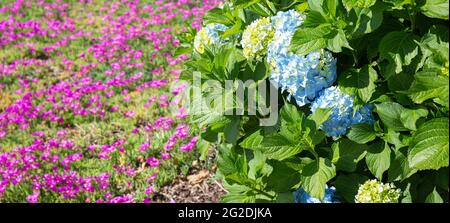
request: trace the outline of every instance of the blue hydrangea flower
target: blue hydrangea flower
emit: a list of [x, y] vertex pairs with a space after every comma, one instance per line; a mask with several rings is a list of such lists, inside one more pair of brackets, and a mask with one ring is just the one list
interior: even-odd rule
[[363, 123], [373, 124], [374, 120], [372, 115], [373, 105], [366, 105], [354, 112], [353, 106], [354, 100], [354, 96], [342, 92], [338, 87], [333, 86], [326, 89], [319, 93], [319, 97], [312, 103], [311, 108], [311, 112], [315, 112], [319, 108], [331, 108], [332, 112], [328, 120], [321, 125], [319, 128], [326, 132], [328, 136], [334, 137], [338, 137], [346, 134], [348, 129], [354, 124], [358, 124]]
[[224, 40], [220, 37], [219, 32], [223, 32], [227, 30], [229, 28], [228, 27], [222, 24], [208, 24], [199, 31], [196, 36], [194, 40], [194, 48], [198, 53], [203, 54], [205, 50], [205, 47], [209, 47], [216, 44], [220, 44], [225, 42], [229, 40], [227, 39]]
[[331, 53], [324, 50], [313, 52], [305, 56], [299, 56], [290, 51], [290, 45], [292, 38], [298, 27], [302, 25], [304, 20], [304, 16], [294, 10], [284, 12], [280, 12], [276, 15], [272, 17], [272, 23], [275, 29], [275, 34], [273, 40], [269, 45], [267, 58], [271, 68], [271, 72], [269, 79], [275, 84], [281, 87], [281, 90], [289, 93], [288, 99], [294, 98], [299, 106], [311, 103], [321, 90], [332, 85], [336, 79], [336, 60]]
[[299, 189], [293, 192], [294, 200], [295, 203], [339, 203], [339, 200], [335, 197], [335, 193], [336, 191], [335, 187], [330, 187], [326, 186], [324, 199], [322, 200], [312, 197], [302, 188]]

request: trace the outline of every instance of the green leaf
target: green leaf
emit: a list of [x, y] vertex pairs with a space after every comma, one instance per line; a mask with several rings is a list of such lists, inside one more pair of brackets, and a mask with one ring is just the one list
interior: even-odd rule
[[335, 53], [339, 53], [342, 52], [342, 47], [348, 48], [349, 49], [353, 49], [349, 44], [346, 36], [343, 30], [341, 29], [340, 29], [332, 33], [336, 33], [334, 35], [330, 35], [334, 37], [332, 37], [327, 39], [327, 49]]
[[376, 2], [376, 0], [343, 0], [342, 2], [347, 11], [349, 11], [353, 8], [368, 8], [375, 4]]
[[410, 89], [406, 92], [411, 99], [415, 103], [420, 104], [429, 99], [438, 98], [445, 102], [444, 105], [448, 108], [449, 92], [448, 94], [449, 88], [449, 81], [448, 77], [441, 76], [436, 74], [436, 72], [430, 71], [423, 71], [415, 74], [415, 80], [412, 85]]
[[377, 72], [370, 66], [367, 65], [360, 69], [352, 69], [348, 70], [341, 75], [339, 79], [339, 85], [341, 89], [349, 93], [357, 93], [360, 99], [364, 102], [369, 102], [376, 88], [375, 82], [378, 78]]
[[348, 138], [353, 141], [360, 144], [364, 144], [373, 141], [376, 137], [376, 133], [371, 125], [364, 123], [360, 124], [353, 125], [351, 129], [347, 135]]
[[418, 45], [415, 41], [419, 41], [419, 37], [410, 33], [399, 31], [393, 31], [384, 36], [380, 43], [379, 48], [380, 56], [385, 59], [389, 60], [391, 64], [395, 65], [395, 72], [399, 73], [403, 70], [402, 67], [411, 64], [412, 60], [418, 55]]
[[266, 163], [266, 159], [263, 154], [259, 151], [256, 151], [255, 150], [253, 159], [249, 161], [248, 165], [249, 167], [248, 175], [250, 179], [256, 180], [260, 175], [261, 171], [264, 167]]
[[283, 160], [293, 156], [299, 153], [304, 150], [305, 146], [304, 148], [300, 142], [296, 145], [294, 144], [285, 137], [281, 135], [277, 134], [276, 134], [269, 136], [265, 137], [261, 144], [257, 147], [254, 149], [258, 149], [260, 150], [270, 159]]
[[173, 57], [174, 56], [175, 58], [181, 56], [179, 55], [187, 54], [191, 53], [193, 48], [191, 46], [181, 45], [175, 50]]
[[405, 127], [411, 130], [416, 130], [416, 123], [419, 118], [426, 117], [428, 114], [428, 110], [424, 108], [420, 108], [416, 109], [405, 109], [401, 114], [400, 118], [402, 122]]
[[234, 25], [230, 28], [225, 31], [222, 35], [222, 39], [223, 37], [224, 39], [233, 35], [237, 34], [241, 30], [242, 22], [242, 21], [238, 19]]
[[389, 182], [398, 181], [402, 181], [406, 179], [412, 175], [413, 174], [417, 172], [417, 170], [411, 169], [409, 166], [408, 158], [404, 154], [401, 150], [397, 150], [396, 152], [395, 150], [395, 157], [393, 161], [392, 159], [392, 162], [388, 171], [388, 180]]
[[325, 3], [327, 4], [323, 5], [326, 7], [326, 10], [331, 17], [334, 18], [336, 17], [337, 7], [338, 9], [339, 1], [337, 0], [326, 0]]
[[385, 102], [380, 104], [376, 104], [376, 111], [380, 117], [382, 121], [387, 127], [391, 128], [396, 131], [407, 131], [408, 129], [404, 127], [404, 126], [401, 120], [401, 115], [405, 110], [405, 108], [401, 105], [397, 103], [393, 102]]
[[408, 160], [411, 168], [415, 168], [421, 170], [431, 169], [436, 170], [442, 167], [447, 167], [449, 163], [449, 118], [436, 118], [425, 123], [414, 133], [410, 147], [411, 148], [408, 155]]
[[261, 143], [264, 137], [263, 136], [261, 130], [259, 130], [246, 137], [245, 138], [239, 145], [243, 148], [249, 148], [247, 149], [254, 148], [258, 147]]
[[200, 155], [200, 160], [205, 161], [209, 151], [210, 145], [207, 141], [201, 138], [196, 144], [197, 150], [199, 151]]
[[276, 203], [294, 203], [294, 198], [292, 192], [285, 192], [283, 193], [278, 193], [277, 196]]
[[241, 155], [238, 155], [231, 146], [230, 146], [222, 144], [218, 147], [219, 152], [219, 156], [217, 161], [219, 170], [222, 175], [227, 176], [234, 174], [237, 176], [241, 175], [242, 172], [246, 172], [242, 174], [246, 176], [247, 176], [247, 172], [242, 170], [246, 170], [247, 164]]
[[323, 199], [325, 192], [325, 187], [327, 182], [333, 178], [336, 174], [336, 167], [328, 159], [320, 158], [309, 164], [304, 167], [301, 173], [302, 185], [303, 189], [311, 196], [319, 199]]
[[354, 24], [353, 32], [352, 36], [353, 38], [361, 36], [372, 32], [379, 28], [382, 24], [383, 20], [383, 13], [385, 10], [385, 5], [381, 3], [377, 3], [377, 4], [369, 8], [354, 8], [354, 10], [356, 18], [351, 21], [355, 21]]
[[267, 181], [266, 189], [275, 191], [276, 192], [286, 192], [290, 191], [293, 187], [299, 183], [301, 178], [300, 172], [296, 170], [289, 166], [287, 162], [283, 162], [272, 160], [268, 163], [273, 167], [272, 173], [268, 176]]
[[309, 116], [309, 119], [314, 121], [316, 125], [317, 128], [322, 125], [325, 121], [327, 121], [332, 112], [333, 111], [329, 108], [317, 108], [316, 111]]
[[216, 23], [227, 25], [229, 25], [233, 24], [233, 21], [231, 20], [226, 16], [224, 16], [224, 12], [222, 9], [218, 8], [214, 8], [206, 12], [203, 18], [205, 24]]
[[259, 15], [265, 17], [274, 15], [274, 13], [268, 5], [260, 3], [256, 3], [248, 7], [247, 9], [258, 14]]
[[258, 150], [262, 152], [266, 157], [270, 159], [283, 160], [293, 156], [301, 152], [305, 148], [301, 144], [297, 142], [293, 142], [284, 136], [277, 133], [264, 137], [261, 135], [261, 131], [258, 131], [243, 140], [240, 144], [240, 146], [247, 149]]
[[324, 8], [324, 0], [308, 0], [308, 4], [309, 8], [311, 11], [315, 11], [320, 13], [324, 15], [325, 14], [323, 10]]
[[414, 0], [384, 0], [382, 1], [390, 3], [392, 4], [394, 9], [404, 9], [402, 8], [406, 5], [411, 5]]
[[417, 44], [419, 44], [421, 51], [423, 55], [420, 64], [423, 65], [423, 70], [434, 70], [440, 74], [448, 77], [449, 46], [448, 39], [449, 33], [447, 27], [439, 26], [432, 26], [427, 34], [423, 35], [421, 42]]
[[382, 176], [385, 171], [389, 169], [390, 165], [390, 160], [391, 150], [388, 145], [388, 144], [382, 141], [377, 142], [377, 143], [370, 145], [366, 155], [366, 163], [368, 167], [372, 174], [380, 180], [382, 180]]
[[442, 198], [436, 190], [436, 188], [434, 188], [432, 192], [426, 197], [425, 202], [426, 203], [443, 203], [443, 199]]
[[401, 139], [400, 141], [400, 133], [393, 130], [394, 129], [389, 128], [388, 127], [386, 132], [385, 130], [383, 137], [382, 135], [382, 139], [391, 144], [394, 145], [397, 150], [400, 148], [402, 148], [408, 146], [408, 144], [403, 143]]
[[224, 135], [227, 142], [232, 144], [236, 143], [237, 140], [239, 135], [240, 119], [240, 117], [236, 116], [235, 116], [231, 118], [231, 122], [224, 126]]
[[449, 1], [447, 0], [426, 0], [426, 3], [420, 8], [422, 13], [427, 16], [433, 18], [443, 19], [448, 20], [449, 18]]
[[309, 53], [326, 47], [327, 43], [327, 38], [324, 37], [332, 32], [330, 24], [325, 24], [314, 28], [299, 28], [294, 35], [291, 42], [291, 50], [299, 55], [305, 55]]
[[336, 165], [337, 170], [341, 170], [349, 172], [352, 172], [356, 170], [356, 166], [359, 161], [363, 159], [366, 153], [367, 147], [366, 145], [362, 145], [354, 142], [347, 139], [343, 139], [334, 143], [332, 146], [332, 162]]
[[362, 184], [369, 179], [366, 176], [358, 174], [350, 174], [348, 175], [339, 175], [334, 183], [334, 185], [336, 188], [336, 193], [346, 201], [352, 203], [354, 203], [355, 197], [357, 195], [360, 184]]
[[228, 192], [227, 194], [221, 197], [221, 202], [228, 203], [254, 203], [256, 200], [256, 193], [249, 187], [244, 185], [234, 184], [232, 185], [224, 185]]
[[310, 11], [307, 15], [305, 20], [303, 24], [302, 23], [302, 27], [310, 28], [314, 28], [324, 24], [327, 23], [327, 19], [319, 12], [315, 11]]

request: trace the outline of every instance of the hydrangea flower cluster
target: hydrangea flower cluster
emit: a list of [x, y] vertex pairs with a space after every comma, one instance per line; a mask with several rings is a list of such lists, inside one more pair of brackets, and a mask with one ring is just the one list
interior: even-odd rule
[[255, 58], [257, 61], [261, 61], [266, 54], [268, 49], [268, 45], [272, 40], [275, 33], [274, 28], [271, 23], [270, 17], [264, 17], [254, 21], [248, 26], [243, 33], [241, 44], [243, 48], [243, 53], [246, 58], [250, 60]]
[[400, 196], [401, 190], [396, 188], [392, 183], [384, 184], [374, 179], [367, 181], [359, 187], [357, 195], [355, 197], [355, 202], [358, 203], [397, 203]]
[[346, 134], [348, 129], [354, 124], [364, 123], [373, 124], [374, 120], [371, 113], [373, 106], [371, 105], [366, 105], [354, 112], [353, 106], [354, 100], [354, 96], [342, 92], [339, 88], [333, 86], [326, 89], [319, 93], [319, 97], [312, 103], [311, 108], [311, 112], [315, 112], [319, 108], [325, 109], [328, 108], [332, 109], [331, 114], [327, 121], [323, 123], [319, 128], [326, 132], [328, 136], [333, 137], [338, 137]]
[[295, 203], [339, 203], [339, 200], [336, 199], [335, 195], [334, 195], [336, 191], [335, 187], [330, 187], [326, 186], [324, 198], [321, 200], [317, 198], [312, 197], [302, 188], [299, 189], [293, 192], [294, 200]]
[[275, 34], [273, 40], [268, 47], [268, 54], [267, 58], [271, 68], [271, 73], [269, 79], [274, 83], [281, 87], [281, 90], [289, 93], [288, 99], [294, 98], [299, 106], [311, 103], [321, 90], [332, 85], [336, 79], [336, 60], [329, 51], [322, 50], [318, 52], [313, 52], [305, 56], [298, 55], [290, 51], [290, 43], [298, 27], [302, 25], [304, 20], [304, 16], [294, 10], [284, 12], [279, 12], [276, 16], [272, 17], [272, 23], [275, 29]]
[[229, 28], [228, 27], [222, 24], [208, 24], [199, 31], [196, 36], [194, 40], [194, 48], [198, 53], [203, 54], [205, 51], [205, 47], [209, 47], [213, 45], [220, 44], [221, 44], [227, 41], [227, 39], [222, 39], [219, 34], [219, 32], [223, 32], [227, 30]]

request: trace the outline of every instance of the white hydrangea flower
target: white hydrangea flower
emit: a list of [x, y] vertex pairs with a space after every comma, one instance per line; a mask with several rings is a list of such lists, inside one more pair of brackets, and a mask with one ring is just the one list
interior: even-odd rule
[[208, 24], [199, 31], [196, 36], [194, 40], [194, 48], [198, 53], [203, 54], [205, 51], [205, 47], [209, 47], [213, 45], [220, 44], [221, 44], [227, 41], [228, 40], [224, 40], [220, 37], [219, 32], [223, 32], [227, 30], [229, 28], [228, 27], [222, 24]]
[[355, 197], [355, 203], [397, 203], [400, 196], [401, 190], [396, 188], [392, 183], [383, 184], [374, 179], [367, 181], [358, 188], [358, 193]]
[[270, 17], [265, 17], [254, 21], [248, 26], [243, 33], [241, 44], [243, 48], [243, 52], [244, 56], [248, 59], [256, 59], [257, 61], [261, 61], [263, 57], [267, 54], [268, 45], [272, 40], [275, 33], [274, 28], [271, 23]]

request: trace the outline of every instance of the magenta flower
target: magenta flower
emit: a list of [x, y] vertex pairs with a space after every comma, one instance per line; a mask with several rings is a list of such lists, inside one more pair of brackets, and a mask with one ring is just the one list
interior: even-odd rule
[[160, 162], [159, 160], [153, 157], [149, 157], [146, 162], [150, 165], [150, 167], [154, 168], [158, 166], [159, 166]]
[[39, 191], [35, 191], [30, 195], [28, 195], [26, 199], [28, 203], [38, 203], [39, 198], [40, 194], [40, 192]]

